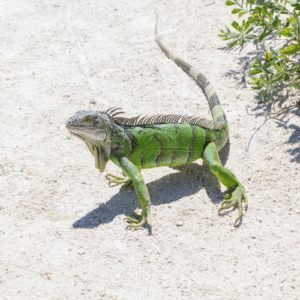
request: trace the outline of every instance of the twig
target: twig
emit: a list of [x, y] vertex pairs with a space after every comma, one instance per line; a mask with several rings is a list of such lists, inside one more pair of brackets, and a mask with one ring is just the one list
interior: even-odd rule
[[269, 119], [270, 118], [267, 118], [266, 114], [265, 116], [265, 120], [262, 125], [259, 126], [255, 131], [251, 137], [248, 144], [248, 149], [250, 145], [252, 139], [256, 133]]

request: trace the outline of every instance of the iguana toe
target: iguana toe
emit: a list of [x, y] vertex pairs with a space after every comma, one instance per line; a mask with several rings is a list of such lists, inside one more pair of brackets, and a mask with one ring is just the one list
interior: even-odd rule
[[131, 179], [127, 179], [124, 183], [121, 188], [121, 190], [129, 188], [133, 188], [134, 186], [133, 185], [133, 181]]
[[131, 228], [135, 229], [143, 226], [145, 223], [147, 219], [145, 216], [142, 216], [139, 220], [135, 220], [135, 219], [128, 217], [124, 219], [127, 221], [133, 223], [133, 224], [128, 225], [126, 229], [130, 229]]
[[138, 214], [135, 212], [132, 213], [133, 217], [134, 217], [138, 219], [141, 219], [142, 217], [142, 215]]
[[131, 214], [137, 219], [135, 219], [128, 217], [127, 217], [124, 219], [128, 222], [134, 223], [127, 226], [127, 229], [132, 228], [138, 228], [143, 226], [146, 222], [147, 221], [150, 226], [151, 224], [151, 220], [150, 211], [149, 207], [146, 207], [142, 212], [142, 214], [141, 215], [134, 212]]
[[130, 217], [126, 217], [124, 220], [128, 222], [129, 222], [137, 224], [140, 222], [140, 219], [137, 220]]
[[129, 187], [132, 185], [132, 180], [130, 179], [125, 178], [116, 176], [112, 174], [108, 173], [106, 176], [106, 178], [109, 182], [109, 186], [111, 186], [112, 183], [116, 183], [114, 184], [117, 185], [123, 184], [121, 188], [122, 189]]
[[238, 217], [235, 221], [234, 226], [236, 226], [237, 222], [241, 219], [242, 215], [242, 200], [244, 197], [245, 201], [245, 209], [247, 210], [248, 201], [247, 198], [244, 187], [240, 184], [235, 190], [228, 194], [223, 197], [227, 198], [221, 204], [221, 206], [218, 212], [220, 215], [221, 210], [227, 209], [234, 206], [237, 206], [239, 211]]

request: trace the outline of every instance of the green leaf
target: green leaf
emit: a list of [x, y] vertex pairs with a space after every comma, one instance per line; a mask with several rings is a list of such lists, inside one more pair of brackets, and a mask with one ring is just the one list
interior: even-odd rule
[[261, 12], [264, 17], [266, 16], [268, 11], [267, 8], [267, 4], [264, 4], [262, 10], [262, 12]]
[[240, 36], [242, 34], [240, 33], [231, 33], [231, 34], [227, 36], [230, 38], [236, 38]]
[[283, 74], [278, 74], [277, 76], [277, 73], [273, 79], [272, 79], [270, 83], [272, 84], [283, 79]]
[[277, 59], [278, 55], [277, 53], [271, 46], [270, 48], [271, 52]]
[[285, 0], [292, 5], [298, 4], [297, 3], [297, 1], [295, 0]]
[[294, 44], [280, 51], [281, 54], [286, 55], [292, 55], [299, 51], [300, 51], [300, 45], [298, 44]]
[[231, 25], [237, 30], [240, 31], [240, 27], [238, 23], [235, 21], [233, 21]]
[[241, 10], [242, 12], [242, 9], [236, 8], [234, 9], [233, 9], [231, 13], [234, 14], [236, 14], [240, 12]]
[[294, 18], [297, 18], [298, 15], [297, 12], [294, 11], [293, 14], [294, 12], [293, 16], [294, 14]]
[[250, 16], [252, 17], [248, 17], [248, 21], [246, 22], [254, 23], [258, 22], [257, 21], [254, 17]]
[[238, 16], [239, 18], [247, 13], [248, 12], [243, 11], [239, 13]]
[[[269, 14], [269, 21], [271, 22], [272, 21], [275, 10], [275, 9], [273, 6], [271, 10], [270, 9], [268, 16]], [[280, 16], [280, 13], [279, 14]]]
[[258, 69], [253, 69], [252, 71], [251, 69], [250, 75], [255, 75], [261, 73], [262, 71]]
[[233, 41], [227, 44], [228, 48], [228, 49], [232, 49], [238, 42], [238, 40], [234, 40], [236, 41]]
[[262, 67], [262, 65], [261, 61], [259, 57], [257, 57], [254, 64], [258, 65], [258, 66]]
[[258, 6], [257, 5], [253, 11], [253, 15], [255, 12], [260, 13], [261, 13], [262, 9], [262, 8]]
[[261, 96], [261, 100], [263, 101], [267, 94], [268, 90], [264, 90]]
[[293, 35], [292, 33], [294, 29], [289, 27], [287, 27], [283, 29], [278, 31], [279, 34], [286, 37], [292, 37]]
[[297, 24], [296, 28], [295, 29], [295, 35], [297, 38], [298, 40], [300, 36], [300, 24]]
[[266, 30], [267, 32], [267, 27], [265, 27], [264, 31], [260, 34], [259, 38], [259, 42], [262, 42], [264, 38], [273, 32], [273, 29], [270, 29], [267, 33]]
[[272, 61], [271, 60], [270, 64], [279, 71], [282, 71], [279, 65]]
[[263, 0], [257, 0], [256, 3], [258, 5], [262, 5], [266, 2]]
[[248, 20], [245, 25], [244, 28], [245, 31], [248, 31], [246, 30], [250, 27], [251, 23], [250, 20]]
[[254, 28], [255, 27], [251, 27], [244, 33], [246, 34], [250, 33]]
[[230, 6], [236, 4], [235, 2], [228, 0], [224, 3], [228, 6]]
[[272, 24], [272, 28], [276, 29], [280, 26], [281, 22], [281, 21], [278, 16], [275, 16], [273, 20], [271, 26]]
[[291, 83], [289, 84], [295, 88], [299, 88], [299, 85], [294, 83]]
[[264, 38], [265, 37], [269, 35], [273, 32], [273, 29], [271, 29], [265, 34]]
[[226, 26], [227, 32], [230, 33], [231, 32], [229, 28]]
[[292, 21], [290, 22], [294, 25], [296, 25], [300, 22], [299, 21], [298, 15], [296, 11], [294, 11], [294, 15]]
[[245, 38], [248, 39], [253, 39], [257, 38], [257, 35], [253, 34], [249, 34], [245, 35]]
[[259, 35], [259, 42], [261, 43], [263, 40], [264, 39], [267, 28], [265, 27], [264, 31]]

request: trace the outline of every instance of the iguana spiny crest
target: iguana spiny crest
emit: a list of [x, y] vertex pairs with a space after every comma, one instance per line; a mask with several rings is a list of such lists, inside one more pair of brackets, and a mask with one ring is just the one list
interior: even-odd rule
[[125, 113], [119, 108], [112, 107], [105, 111], [90, 111], [80, 110], [66, 122], [67, 129], [74, 135], [85, 141], [88, 148], [95, 158], [95, 166], [102, 172], [104, 172], [108, 159], [109, 160], [112, 148], [116, 148], [119, 146], [116, 142], [119, 137], [119, 126], [128, 127], [145, 127], [171, 123], [172, 124], [183, 124], [198, 125], [205, 128], [214, 129], [214, 122], [198, 117], [176, 114], [145, 116], [141, 117], [139, 116], [131, 118], [117, 117], [117, 115]]

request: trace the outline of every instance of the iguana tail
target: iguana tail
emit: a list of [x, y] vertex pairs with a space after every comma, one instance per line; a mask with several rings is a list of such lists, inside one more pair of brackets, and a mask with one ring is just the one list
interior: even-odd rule
[[218, 98], [212, 86], [203, 74], [181, 59], [177, 57], [173, 54], [163, 45], [158, 36], [157, 31], [158, 16], [157, 15], [155, 30], [155, 40], [161, 49], [166, 55], [169, 58], [173, 61], [192, 77], [201, 88], [203, 91], [208, 101], [215, 125], [215, 129], [222, 129], [226, 127], [226, 141], [228, 138], [228, 125], [225, 114], [221, 106]]

